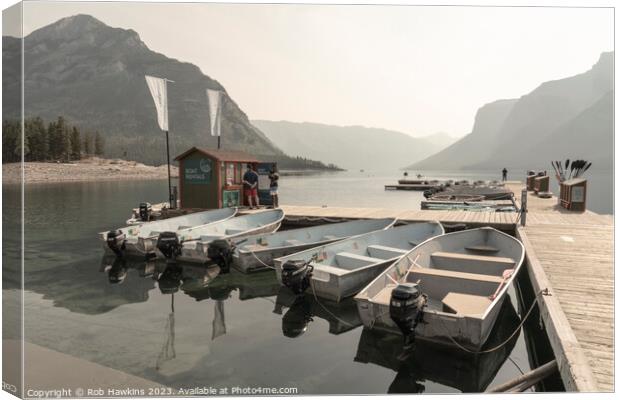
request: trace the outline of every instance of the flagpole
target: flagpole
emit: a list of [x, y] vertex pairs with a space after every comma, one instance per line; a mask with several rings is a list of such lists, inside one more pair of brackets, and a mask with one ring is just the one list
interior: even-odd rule
[[168, 181], [169, 205], [171, 209], [175, 209], [176, 208], [176, 204], [172, 204], [174, 199], [173, 198], [171, 187], [171, 180], [170, 161], [169, 140], [169, 134], [168, 130], [165, 131], [166, 135], [166, 141], [167, 159]]

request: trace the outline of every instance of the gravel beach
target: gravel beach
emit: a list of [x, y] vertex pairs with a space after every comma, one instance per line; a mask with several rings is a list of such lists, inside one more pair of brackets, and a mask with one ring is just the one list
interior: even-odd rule
[[[104, 159], [95, 157], [70, 163], [38, 162], [25, 162], [25, 183], [54, 183], [88, 181], [132, 180], [167, 179], [167, 166], [163, 165], [155, 167], [136, 162], [117, 159]], [[16, 184], [21, 182], [21, 172], [19, 163], [2, 164], [2, 171], [3, 183], [10, 184]], [[178, 168], [171, 165], [171, 177], [178, 177]]]

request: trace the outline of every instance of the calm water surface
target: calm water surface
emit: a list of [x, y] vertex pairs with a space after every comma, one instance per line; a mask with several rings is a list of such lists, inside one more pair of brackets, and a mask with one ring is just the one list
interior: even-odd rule
[[[26, 187], [25, 276], [25, 335], [27, 341], [129, 373], [175, 388], [248, 386], [255, 387], [295, 387], [300, 394], [416, 392], [445, 393], [483, 390], [530, 369], [530, 362], [522, 332], [501, 351], [474, 360], [454, 352], [445, 352], [422, 344], [406, 361], [399, 361], [401, 337], [363, 330], [352, 301], [337, 305], [308, 296], [296, 300], [278, 286], [274, 273], [268, 272], [246, 276], [238, 273], [219, 275], [216, 268], [187, 266], [177, 269], [166, 269], [165, 265], [140, 262], [118, 263], [104, 257], [96, 233], [123, 225], [132, 207], [145, 200], [160, 201], [166, 189], [165, 181], [33, 185]], [[417, 208], [421, 197], [420, 192], [384, 192], [383, 187], [399, 177], [357, 172], [301, 177], [283, 177], [281, 185], [282, 204], [293, 204]], [[18, 247], [19, 237], [14, 232], [19, 211], [15, 203], [19, 196], [18, 187], [4, 185], [3, 189], [4, 209], [4, 295], [15, 293], [10, 284], [17, 282], [17, 259], [10, 253]], [[519, 322], [510, 301], [493, 336], [495, 342], [502, 342]], [[496, 178], [489, 174], [471, 179]], [[509, 297], [516, 304], [514, 288]], [[110, 283], [120, 278], [123, 283]]]

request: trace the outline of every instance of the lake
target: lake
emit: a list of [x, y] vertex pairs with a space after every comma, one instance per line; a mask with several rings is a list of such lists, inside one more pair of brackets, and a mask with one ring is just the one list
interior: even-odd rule
[[[529, 351], [525, 340], [533, 334], [522, 331], [500, 351], [476, 359], [422, 344], [405, 360], [400, 360], [401, 337], [363, 329], [352, 301], [336, 305], [308, 296], [296, 299], [280, 289], [272, 271], [245, 276], [236, 272], [219, 276], [214, 268], [188, 266], [172, 269], [161, 263], [130, 262], [123, 264], [104, 257], [96, 233], [124, 225], [131, 209], [142, 201], [158, 202], [165, 198], [166, 181], [110, 182], [32, 185], [26, 187], [24, 274], [25, 339], [30, 342], [175, 388], [191, 388], [197, 386], [232, 387], [292, 387], [300, 394], [336, 394], [404, 392], [449, 393], [464, 391], [480, 391], [530, 370], [530, 362], [542, 357]], [[306, 176], [284, 176], [281, 180], [281, 200], [282, 204], [378, 207], [419, 208], [421, 192], [383, 191], [383, 185], [395, 182], [399, 175], [347, 172]], [[3, 293], [6, 299], [15, 298], [19, 282], [18, 185], [3, 185], [3, 192]], [[520, 290], [511, 289], [504, 316], [492, 336], [497, 343], [505, 340], [518, 324]], [[10, 317], [10, 305], [6, 302], [3, 324], [8, 337], [17, 335], [18, 325]], [[492, 175], [443, 174], [436, 178], [495, 179]], [[589, 203], [611, 212], [611, 200]]]

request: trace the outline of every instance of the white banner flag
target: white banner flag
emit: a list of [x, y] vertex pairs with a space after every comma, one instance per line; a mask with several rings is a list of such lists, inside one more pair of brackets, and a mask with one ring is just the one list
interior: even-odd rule
[[159, 127], [164, 131], [168, 131], [168, 113], [166, 80], [147, 75], [145, 75], [145, 78], [157, 110], [158, 120]]
[[207, 94], [209, 106], [210, 124], [210, 130], [211, 136], [220, 136], [221, 116], [221, 92], [216, 90], [207, 89]]

